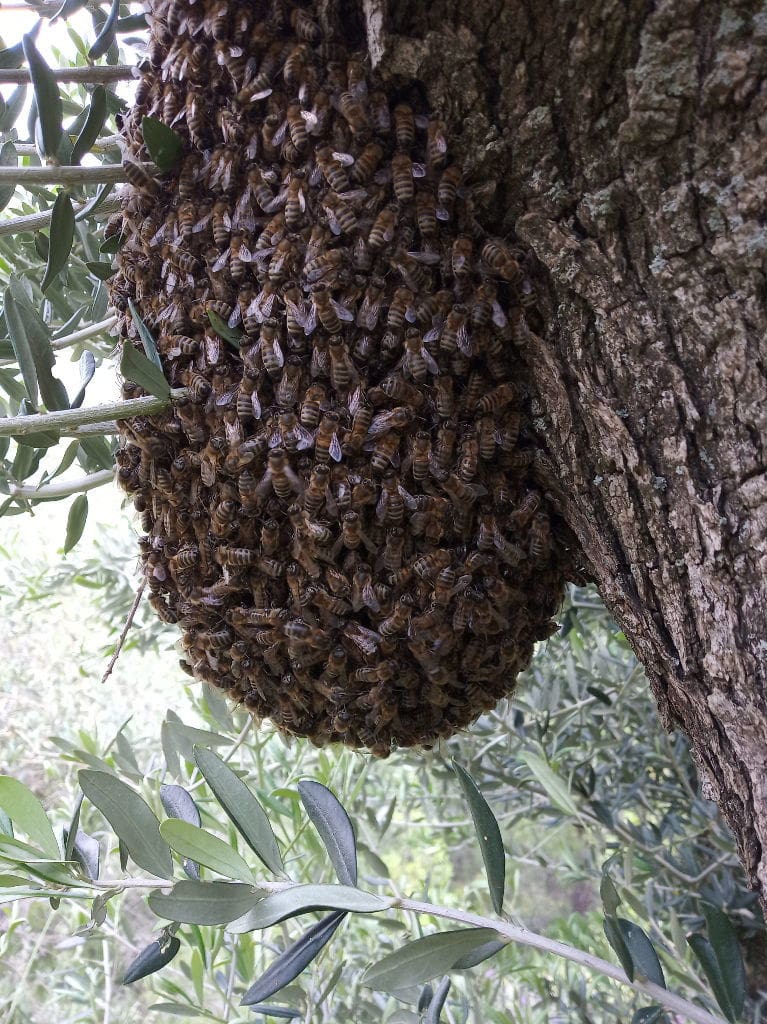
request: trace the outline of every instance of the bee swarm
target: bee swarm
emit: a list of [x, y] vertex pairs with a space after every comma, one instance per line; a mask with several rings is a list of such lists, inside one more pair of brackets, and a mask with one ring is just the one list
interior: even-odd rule
[[[566, 573], [543, 497], [533, 484], [515, 347], [525, 339], [524, 309], [534, 301], [522, 254], [481, 233], [462, 183], [461, 167], [449, 159], [443, 123], [412, 92], [388, 96], [363, 55], [324, 35], [310, 8], [284, 4], [159, 1], [150, 8], [151, 41], [133, 109], [124, 124], [128, 178], [119, 225], [123, 238], [111, 291], [125, 344], [140, 344], [126, 304], [130, 298], [153, 333], [171, 386], [188, 388], [189, 399], [150, 419], [123, 420], [118, 476], [142, 516], [142, 561], [155, 611], [183, 629], [184, 668], [290, 733], [388, 754], [393, 746], [425, 745], [466, 725], [510, 691], [539, 639], [550, 636]], [[145, 114], [164, 121], [183, 138], [186, 151], [178, 170], [159, 179], [147, 175], [140, 123]], [[124, 397], [142, 393], [126, 380]]]

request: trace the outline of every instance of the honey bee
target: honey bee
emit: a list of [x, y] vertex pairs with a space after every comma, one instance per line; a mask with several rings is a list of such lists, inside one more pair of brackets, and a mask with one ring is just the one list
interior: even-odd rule
[[360, 565], [355, 572], [352, 581], [352, 587], [350, 597], [350, 602], [354, 611], [360, 611], [363, 607], [367, 607], [375, 614], [379, 613], [381, 608], [373, 586], [371, 568], [367, 565]]
[[417, 192], [415, 196], [416, 208], [416, 219], [420, 233], [427, 238], [430, 238], [438, 233], [438, 226], [436, 212], [436, 205], [433, 193], [423, 188]]
[[337, 432], [340, 417], [334, 412], [325, 412], [322, 417], [315, 439], [315, 459], [321, 463], [326, 463], [331, 459], [339, 463], [342, 458], [342, 451]]
[[427, 431], [418, 431], [414, 436], [412, 444], [410, 469], [414, 480], [423, 485], [428, 480], [432, 455], [431, 437]]
[[294, 492], [300, 493], [303, 488], [300, 480], [290, 466], [284, 449], [276, 447], [269, 451], [267, 471], [262, 481], [258, 484], [257, 491], [259, 496], [263, 495], [270, 486], [278, 498], [284, 501], [289, 500]]
[[316, 516], [319, 512], [326, 500], [330, 478], [330, 471], [328, 465], [320, 464], [313, 467], [310, 478], [303, 495], [304, 511], [311, 516]]
[[220, 248], [222, 248], [227, 245], [232, 225], [229, 209], [229, 204], [224, 200], [217, 200], [212, 207], [211, 216], [211, 228], [215, 244]]
[[482, 396], [476, 403], [476, 410], [479, 415], [483, 415], [496, 412], [503, 408], [516, 398], [516, 387], [510, 382], [497, 386]]
[[523, 273], [518, 263], [504, 244], [496, 240], [486, 239], [482, 249], [482, 258], [489, 268], [505, 281], [516, 282], [522, 278]]
[[304, 276], [309, 283], [314, 283], [326, 275], [338, 270], [343, 264], [344, 255], [342, 251], [337, 249], [327, 251], [308, 261], [304, 267]]
[[358, 326], [369, 331], [373, 331], [377, 325], [380, 313], [381, 302], [386, 282], [380, 277], [372, 277], [368, 285], [357, 313], [356, 322]]
[[457, 348], [465, 355], [470, 356], [472, 351], [470, 338], [466, 326], [469, 314], [468, 308], [462, 304], [455, 304], [448, 315], [440, 337], [440, 349], [452, 354]]
[[354, 232], [357, 228], [358, 220], [352, 207], [333, 192], [328, 192], [323, 199], [323, 206], [328, 217], [328, 221], [334, 234], [339, 235], [344, 233], [349, 234]]
[[301, 39], [309, 43], [316, 44], [320, 42], [322, 38], [322, 31], [319, 25], [301, 8], [296, 7], [291, 11], [290, 18], [290, 23], [299, 39]]
[[415, 118], [411, 107], [408, 104], [402, 103], [395, 106], [393, 112], [395, 135], [397, 146], [402, 150], [409, 150], [415, 145]]
[[298, 43], [290, 51], [283, 67], [283, 78], [286, 85], [295, 87], [301, 83], [304, 74], [306, 66], [309, 62], [310, 56], [310, 48], [304, 43]]
[[331, 188], [338, 193], [344, 193], [349, 191], [351, 186], [345, 167], [335, 156], [331, 146], [322, 146], [316, 152], [317, 165]]
[[298, 403], [303, 377], [303, 371], [302, 360], [295, 356], [290, 356], [287, 360], [282, 375], [275, 392], [275, 397], [278, 407], [282, 409], [292, 408]]
[[312, 286], [312, 296], [317, 316], [324, 329], [330, 334], [335, 335], [340, 334], [342, 325], [335, 307], [331, 299], [328, 287], [322, 283]]
[[347, 392], [357, 379], [357, 374], [349, 356], [347, 346], [339, 334], [331, 338], [328, 349], [330, 361], [330, 377], [332, 386], [336, 392]]
[[302, 224], [306, 210], [305, 186], [303, 175], [300, 171], [294, 171], [288, 184], [287, 195], [284, 211], [286, 225], [291, 230], [297, 230]]
[[299, 153], [306, 149], [308, 145], [308, 139], [305, 120], [302, 114], [300, 103], [289, 104], [286, 112], [286, 116], [291, 140], [295, 148]]
[[392, 180], [393, 188], [397, 201], [403, 204], [413, 201], [415, 194], [415, 188], [413, 179], [414, 165], [408, 154], [403, 152], [396, 152], [392, 157], [391, 162]]
[[326, 399], [326, 390], [321, 384], [312, 384], [307, 389], [300, 410], [300, 419], [302, 426], [308, 429], [314, 429], [318, 426], [322, 407]]
[[467, 235], [459, 235], [453, 242], [451, 257], [451, 265], [452, 271], [456, 278], [462, 277], [468, 274], [472, 269], [473, 247], [473, 242]]
[[377, 90], [370, 93], [368, 97], [368, 106], [373, 129], [377, 135], [384, 136], [388, 135], [391, 129], [391, 119], [388, 99], [383, 92]]
[[460, 168], [454, 164], [447, 167], [443, 172], [439, 181], [437, 193], [438, 206], [436, 215], [439, 220], [448, 221], [452, 218], [455, 204], [462, 181], [462, 174]]
[[200, 163], [200, 159], [197, 154], [193, 153], [186, 156], [182, 164], [177, 187], [179, 196], [183, 200], [194, 199], [195, 187], [199, 172]]
[[[390, 399], [410, 405], [415, 409], [419, 408], [425, 400], [422, 391], [406, 381], [400, 376], [395, 374], [384, 379], [380, 387], [381, 392]], [[375, 392], [371, 388], [370, 397]]]
[[361, 451], [364, 442], [367, 437], [373, 414], [373, 408], [362, 399], [357, 405], [353, 416], [351, 430], [343, 445], [344, 454], [355, 454]]
[[394, 462], [399, 450], [400, 440], [400, 436], [396, 431], [391, 431], [376, 440], [370, 459], [370, 463], [371, 469], [378, 473], [383, 473], [387, 471]]
[[534, 514], [530, 528], [529, 551], [532, 558], [539, 562], [549, 559], [550, 554], [551, 537], [550, 522], [548, 516], [543, 512], [539, 511]]
[[364, 135], [370, 129], [369, 121], [364, 107], [358, 98], [352, 93], [347, 91], [341, 93], [337, 102], [339, 111], [346, 121], [354, 135]]
[[[383, 147], [378, 142], [371, 142], [364, 146], [356, 158], [350, 172], [352, 182], [358, 185], [364, 184], [373, 177], [384, 155]], [[333, 185], [337, 191], [347, 191], [343, 188], [340, 189]]]
[[410, 328], [405, 335], [405, 354], [402, 358], [401, 365], [404, 372], [418, 383], [426, 383], [430, 374], [439, 375], [439, 366], [425, 347], [421, 333], [417, 328]]
[[371, 227], [366, 246], [373, 252], [382, 249], [394, 239], [396, 226], [400, 208], [395, 204], [389, 204], [380, 211]]
[[280, 446], [288, 452], [294, 452], [310, 448], [314, 442], [314, 436], [301, 425], [294, 413], [290, 412], [280, 412], [278, 418], [277, 428], [270, 437], [269, 442], [270, 447]]
[[157, 197], [160, 192], [160, 183], [140, 164], [132, 160], [125, 159], [122, 166], [127, 181], [139, 192], [151, 198]]
[[445, 165], [447, 152], [446, 127], [444, 121], [436, 116], [428, 119], [427, 132], [427, 159], [429, 167], [433, 172], [440, 169]]

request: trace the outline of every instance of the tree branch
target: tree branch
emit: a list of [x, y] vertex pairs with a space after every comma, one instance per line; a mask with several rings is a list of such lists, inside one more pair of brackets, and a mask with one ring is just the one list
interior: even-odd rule
[[[405, 898], [395, 897], [390, 900], [390, 909], [407, 911], [456, 922], [465, 926], [492, 929], [511, 942], [532, 948], [544, 953], [556, 956], [608, 977], [648, 997], [671, 1012], [682, 1016], [695, 1024], [726, 1024], [724, 1019], [649, 981], [630, 981], [623, 970], [608, 961], [570, 945], [504, 921], [453, 908]], [[168, 889], [175, 885], [175, 880], [129, 878], [131, 879], [88, 880], [87, 884], [97, 889]], [[297, 883], [259, 880], [253, 888], [274, 893], [296, 887]]]
[[[93, 167], [54, 165], [39, 167], [0, 167], [0, 184], [29, 185], [67, 185], [80, 184], [89, 185], [111, 183], [122, 183], [128, 180], [123, 164], [107, 165], [105, 164]], [[158, 169], [152, 164], [140, 164], [149, 174], [156, 174]]]
[[[52, 214], [50, 210], [44, 212], [0, 221], [0, 236], [32, 232], [49, 226]], [[98, 208], [97, 215], [110, 215], [121, 208], [121, 200], [116, 197], [104, 201]], [[76, 214], [86, 206], [87, 202], [74, 206]]]
[[[121, 140], [121, 136], [117, 135], [109, 135], [98, 139], [92, 146], [90, 151], [101, 152], [106, 150], [119, 148]], [[37, 156], [39, 151], [33, 143], [15, 143], [14, 148], [17, 155], [22, 156]], [[75, 135], [70, 137], [74, 139]]]
[[[117, 65], [51, 68], [54, 79], [60, 82], [69, 82], [85, 84], [102, 83], [134, 79], [136, 75], [136, 68], [132, 65]], [[0, 84], [25, 84], [31, 82], [30, 73], [27, 67], [16, 69], [0, 69]]]
[[63, 481], [59, 483], [39, 486], [6, 484], [8, 497], [32, 500], [57, 500], [75, 494], [91, 490], [110, 482], [114, 479], [113, 469], [99, 471], [71, 481]]
[[107, 331], [117, 323], [117, 316], [113, 315], [70, 334], [52, 340], [51, 345], [54, 350], [59, 350], [76, 344], [82, 341]]
[[159, 398], [151, 396], [108, 403], [83, 409], [74, 409], [0, 419], [0, 436], [26, 435], [40, 431], [65, 430], [85, 424], [100, 423], [115, 417], [122, 419], [129, 419], [135, 416], [149, 415], [162, 411], [168, 404], [188, 397], [189, 393], [187, 389], [171, 389], [169, 398]]

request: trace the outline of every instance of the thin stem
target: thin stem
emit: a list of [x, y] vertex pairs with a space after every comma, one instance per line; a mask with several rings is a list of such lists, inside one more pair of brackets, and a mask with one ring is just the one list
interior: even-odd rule
[[119, 638], [114, 652], [101, 679], [101, 683], [104, 684], [112, 672], [121, 652], [139, 606], [146, 584], [146, 579], [143, 578], [138, 588]]
[[[673, 1013], [678, 1014], [697, 1024], [726, 1024], [724, 1019], [649, 981], [630, 981], [623, 970], [608, 961], [565, 943], [504, 921], [458, 909], [395, 896], [390, 903], [390, 909], [425, 915], [455, 922], [466, 926], [492, 929], [511, 942], [551, 954], [608, 977], [646, 996]], [[167, 889], [175, 884], [175, 880], [135, 879], [117, 880], [93, 880], [88, 883], [95, 888]], [[299, 883], [258, 880], [254, 888], [268, 892], [280, 892], [294, 887]]]
[[74, 409], [0, 419], [0, 436], [15, 436], [26, 435], [40, 431], [63, 430], [85, 424], [100, 423], [115, 417], [125, 421], [137, 416], [150, 415], [161, 411], [171, 403], [188, 398], [188, 389], [172, 389], [168, 398], [159, 398], [151, 396], [108, 403], [83, 409]]
[[114, 479], [114, 472], [110, 469], [100, 471], [69, 481], [37, 487], [33, 485], [8, 485], [8, 495], [13, 498], [20, 498], [34, 500], [57, 500], [71, 495], [88, 491], [108, 483]]
[[120, 432], [116, 421], [106, 421], [97, 423], [81, 425], [76, 427], [68, 428], [61, 431], [61, 436], [76, 438], [91, 436], [100, 436], [115, 435]]
[[104, 979], [104, 1008], [102, 1024], [110, 1024], [111, 1017], [112, 987], [111, 967], [109, 950], [109, 946], [107, 940], [102, 938], [102, 971]]
[[52, 340], [51, 345], [54, 350], [59, 350], [71, 346], [107, 331], [115, 325], [118, 319], [116, 315], [112, 315], [100, 321], [91, 324], [77, 331]]
[[[122, 137], [118, 135], [109, 135], [101, 138], [94, 143], [91, 148], [90, 152], [101, 152], [118, 148]], [[39, 151], [33, 143], [15, 143], [14, 148], [17, 155], [22, 156], [37, 156]]]
[[[89, 83], [103, 83], [134, 79], [136, 68], [132, 65], [118, 65], [50, 68], [54, 79], [61, 82]], [[0, 69], [0, 84], [25, 84], [31, 81], [29, 69], [25, 68], [16, 69]]]
[[[121, 183], [128, 180], [123, 164], [103, 164], [93, 167], [84, 167], [77, 165], [55, 165], [36, 167], [0, 167], [0, 184], [29, 185], [67, 185], [80, 184], [89, 185], [109, 183]], [[155, 165], [150, 164], [140, 165], [151, 173], [156, 171]]]
[[[10, 235], [34, 232], [50, 225], [52, 210], [0, 221], [0, 237]], [[117, 197], [110, 199], [105, 199], [98, 208], [94, 216], [98, 217], [110, 215], [121, 209], [121, 200]], [[75, 206], [76, 215], [88, 203], [82, 203]]]

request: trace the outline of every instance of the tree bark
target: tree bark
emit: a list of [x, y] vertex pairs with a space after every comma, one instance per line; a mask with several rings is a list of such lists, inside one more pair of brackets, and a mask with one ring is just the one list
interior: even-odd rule
[[749, 883], [767, 909], [767, 591], [767, 478], [765, 470], [767, 331], [765, 255], [767, 17], [757, 2], [706, 3], [693, 0], [576, 0], [557, 4], [515, 0], [361, 1], [340, 13], [364, 21], [370, 51], [383, 75], [395, 84], [417, 79], [448, 124], [451, 149], [465, 161], [470, 186], [493, 181], [496, 191], [475, 188], [482, 223], [530, 248], [537, 259], [536, 278], [541, 322], [522, 349], [529, 375], [532, 409], [542, 448], [541, 477], [579, 541], [588, 570], [645, 667], [665, 726], [682, 728], [689, 736], [706, 795], [716, 800], [735, 835]]

